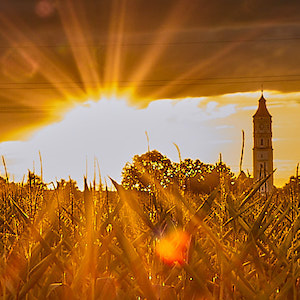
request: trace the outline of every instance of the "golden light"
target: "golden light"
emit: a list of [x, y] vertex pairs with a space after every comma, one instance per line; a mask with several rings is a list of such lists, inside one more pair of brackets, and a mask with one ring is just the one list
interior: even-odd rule
[[[245, 83], [244, 77], [227, 77], [219, 79], [208, 79], [207, 70], [213, 71], [241, 45], [248, 41], [255, 40], [266, 27], [236, 33], [233, 41], [223, 41], [204, 57], [195, 58], [178, 72], [174, 72], [170, 65], [159, 65], [174, 49], [177, 56], [178, 47], [188, 46], [190, 39], [178, 41], [178, 31], [184, 29], [184, 24], [189, 22], [186, 10], [192, 10], [194, 4], [182, 0], [174, 1], [161, 23], [155, 24], [152, 33], [134, 31], [129, 21], [134, 15], [126, 1], [112, 1], [107, 12], [108, 18], [107, 23], [93, 23], [89, 15], [91, 12], [86, 1], [64, 1], [38, 0], [35, 7], [36, 16], [44, 21], [53, 18], [60, 19], [60, 26], [45, 32], [46, 37], [39, 35], [40, 39], [33, 40], [34, 28], [18, 15], [11, 19], [8, 15], [0, 14], [0, 34], [5, 42], [0, 60], [2, 64], [0, 68], [6, 79], [0, 88], [0, 96], [10, 104], [5, 115], [8, 121], [2, 121], [2, 141], [28, 138], [28, 133], [49, 124], [63, 120], [72, 110], [81, 110], [80, 105], [90, 100], [104, 102], [104, 106], [92, 106], [91, 111], [96, 109], [99, 116], [107, 103], [114, 103], [108, 113], [115, 113], [122, 101], [118, 101], [126, 93], [126, 103], [132, 103], [143, 108], [150, 106], [149, 110], [142, 112], [143, 118], [137, 117], [142, 133], [146, 130], [150, 133], [151, 143], [167, 155], [172, 156], [172, 142], [179, 143], [181, 151], [190, 157], [198, 158], [207, 162], [214, 163], [217, 156], [214, 152], [223, 152], [225, 161], [236, 171], [238, 163], [240, 144], [239, 138], [242, 128], [246, 133], [246, 145], [245, 168], [251, 172], [252, 124], [251, 115], [256, 106], [257, 93], [228, 94], [218, 97], [207, 97], [197, 105], [193, 105], [199, 98], [181, 101], [182, 112], [162, 102], [161, 109], [148, 103], [161, 102], [166, 94], [178, 97], [177, 90], [182, 89], [187, 96], [195, 88], [203, 85], [210, 86], [217, 91], [228, 84], [236, 86]], [[288, 104], [282, 104], [284, 100], [278, 99], [278, 94], [271, 93], [267, 100], [281, 101], [281, 107], [271, 106], [274, 123], [275, 166], [279, 169], [274, 178], [283, 177], [275, 183], [282, 185], [292, 173], [299, 157], [296, 151], [298, 143], [290, 127], [299, 128], [296, 110], [287, 106], [299, 98], [298, 94], [282, 94]], [[124, 141], [125, 133], [120, 133], [133, 118], [123, 116], [127, 113], [131, 116], [136, 113], [122, 108], [109, 130], [114, 129], [111, 134], [114, 138], [105, 142], [113, 148], [122, 147], [114, 141], [121, 140], [128, 145], [128, 140]], [[80, 117], [71, 120], [69, 115], [67, 130], [62, 123], [59, 133], [64, 133], [69, 129], [71, 137]], [[170, 147], [163, 144], [165, 139], [155, 139], [155, 133], [159, 131], [167, 136]], [[96, 147], [92, 140], [90, 145], [86, 145], [87, 149], [102, 148], [103, 136]], [[101, 36], [95, 33], [95, 24], [105, 26]], [[128, 126], [128, 130], [134, 130], [136, 139], [144, 141], [144, 137], [137, 136], [137, 132], [142, 135], [139, 130]], [[189, 144], [193, 136], [197, 136], [196, 143], [204, 145], [198, 147]], [[151, 117], [158, 125], [143, 122]], [[287, 148], [291, 154], [288, 160], [284, 158]], [[144, 89], [149, 92], [141, 93], [143, 97], [135, 97]], [[136, 147], [135, 154], [145, 150]], [[202, 50], [202, 43], [200, 39], [197, 47]], [[101, 128], [97, 122], [90, 126]], [[289, 123], [293, 115], [293, 126]], [[115, 157], [120, 157], [120, 153], [115, 153]], [[43, 147], [37, 147], [36, 153]], [[74, 140], [74, 145], [81, 144]], [[290, 147], [280, 146], [284, 143]], [[108, 127], [101, 123], [102, 128]], [[83, 120], [84, 124], [91, 123]], [[210, 152], [212, 156], [205, 156]], [[11, 122], [14, 117], [17, 121]], [[93, 131], [87, 128], [86, 132]], [[205, 123], [206, 128], [201, 127]]]
[[158, 61], [161, 55], [167, 50], [168, 44], [172, 39], [176, 31], [170, 31], [170, 28], [179, 28], [186, 19], [187, 15], [181, 14], [187, 6], [187, 2], [183, 0], [179, 0], [174, 6], [169, 13], [160, 29], [157, 33], [157, 38], [153, 41], [149, 42], [150, 47], [145, 52], [141, 61], [138, 65], [137, 69], [131, 77], [130, 81], [136, 82], [135, 89], [138, 88], [138, 82], [142, 82], [147, 76], [151, 71], [151, 69]]
[[165, 264], [172, 265], [177, 264], [182, 265], [187, 261], [188, 257], [188, 252], [190, 244], [191, 237], [188, 232], [181, 230], [175, 230], [171, 232], [159, 239], [156, 248], [156, 253]]
[[[205, 74], [208, 69], [212, 69], [216, 65], [220, 64], [225, 58], [242, 44], [245, 39], [252, 39], [258, 35], [260, 31], [250, 31], [246, 37], [242, 33], [238, 36], [236, 41], [222, 47], [220, 51], [212, 52], [208, 59], [199, 59], [199, 62], [194, 63], [192, 67], [188, 69], [184, 73], [180, 74], [173, 80], [169, 82], [164, 86], [156, 90], [151, 94], [151, 98], [155, 98], [154, 99], [162, 97], [169, 92], [179, 87], [180, 88], [183, 86], [191, 84], [190, 81], [192, 84], [205, 85], [210, 85], [215, 86], [215, 90], [220, 84], [218, 78], [201, 78], [201, 74]], [[195, 75], [200, 79], [190, 79]], [[221, 78], [221, 86], [224, 82], [224, 79]], [[230, 80], [225, 80], [226, 85], [226, 81], [230, 84]]]

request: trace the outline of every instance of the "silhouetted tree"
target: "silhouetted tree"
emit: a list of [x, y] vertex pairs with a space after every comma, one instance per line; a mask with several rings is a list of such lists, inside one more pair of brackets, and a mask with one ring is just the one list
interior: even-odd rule
[[127, 189], [151, 193], [152, 195], [157, 189], [158, 184], [162, 188], [167, 188], [175, 182], [176, 172], [176, 168], [170, 159], [169, 159], [156, 150], [152, 150], [141, 155], [134, 155], [132, 163], [127, 163], [123, 169], [122, 174], [122, 185]]
[[203, 190], [201, 188], [201, 183], [205, 182], [205, 177], [213, 171], [214, 166], [209, 164], [205, 164], [198, 159], [194, 160], [187, 158], [180, 162], [177, 166], [177, 172], [179, 180], [179, 186], [181, 190], [186, 191], [197, 193], [198, 192], [207, 192], [207, 189]]
[[126, 189], [149, 193], [151, 195], [156, 195], [159, 189], [170, 189], [173, 187], [182, 191], [194, 193], [202, 193], [209, 194], [214, 188], [218, 186], [220, 182], [220, 174], [230, 179], [233, 175], [228, 166], [221, 162], [214, 165], [202, 163], [199, 159], [193, 160], [189, 158], [185, 159], [179, 163], [175, 163], [165, 156], [156, 150], [154, 150], [143, 154], [134, 156], [132, 163], [127, 163], [123, 169], [122, 176], [122, 184]]

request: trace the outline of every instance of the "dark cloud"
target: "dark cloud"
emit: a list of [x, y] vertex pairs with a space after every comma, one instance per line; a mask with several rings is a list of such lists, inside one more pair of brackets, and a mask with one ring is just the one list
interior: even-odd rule
[[26, 138], [29, 133], [28, 129], [39, 125], [44, 122], [48, 119], [49, 111], [45, 110], [45, 106], [41, 108], [24, 105], [16, 101], [6, 101], [2, 100], [0, 104], [0, 125], [2, 132], [1, 141], [22, 137]]
[[141, 0], [63, 1], [39, 0], [2, 0], [0, 4], [0, 114], [5, 120], [1, 125], [6, 135], [27, 126], [37, 125], [58, 117], [60, 111], [79, 101], [83, 101], [90, 97], [99, 98], [103, 92], [98, 86], [110, 86], [114, 80], [121, 91], [134, 86], [134, 97], [131, 101], [138, 105], [146, 105], [151, 100], [192, 96], [198, 97], [259, 90], [263, 82], [265, 88], [285, 92], [299, 91], [300, 73], [300, 1], [262, 0], [214, 0], [210, 1], [198, 0], [157, 0], [145, 1]]

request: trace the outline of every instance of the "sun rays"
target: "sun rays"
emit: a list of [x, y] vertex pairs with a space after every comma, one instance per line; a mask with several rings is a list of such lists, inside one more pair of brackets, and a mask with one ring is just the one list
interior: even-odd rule
[[[299, 244], [300, 212], [296, 209], [300, 189], [299, 158], [300, 59], [299, 52], [300, 34], [299, 1], [270, 1], [134, 0], [0, 0], [0, 178], [0, 295], [5, 299], [166, 299], [259, 299], [300, 297]], [[276, 171], [273, 184], [273, 160]]]
[[[95, 38], [89, 18], [87, 8], [84, 1], [66, 1], [58, 1], [55, 9], [62, 25], [62, 31], [57, 40], [65, 40], [62, 45], [42, 45], [37, 41], [33, 39], [33, 31], [21, 19], [16, 17], [13, 22], [7, 17], [1, 15], [1, 35], [6, 39], [9, 49], [2, 59], [10, 72], [7, 77], [17, 84], [20, 91], [9, 91], [13, 98], [18, 97], [24, 98], [28, 93], [27, 88], [34, 89], [36, 99], [42, 103], [50, 101], [61, 102], [67, 107], [74, 101], [84, 101], [91, 98], [96, 100], [105, 95], [111, 95], [116, 96], [125, 93], [133, 98], [140, 89], [151, 87], [150, 91], [146, 97], [148, 101], [162, 98], [170, 90], [190, 77], [215, 64], [230, 52], [238, 43], [228, 44], [221, 52], [213, 52], [210, 58], [204, 60], [200, 57], [198, 62], [178, 75], [172, 74], [171, 78], [163, 81], [159, 78], [151, 78], [153, 69], [167, 53], [176, 35], [176, 28], [180, 31], [188, 16], [182, 12], [193, 9], [192, 4], [187, 5], [185, 1], [179, 0], [174, 3], [153, 36], [140, 50], [139, 56], [132, 60], [130, 72], [124, 70], [124, 66], [128, 64], [131, 51], [128, 36], [127, 22], [131, 17], [127, 2], [123, 0], [112, 1], [109, 11], [105, 12], [109, 17], [108, 33], [103, 38]], [[16, 62], [23, 61], [23, 75], [16, 67], [14, 71], [7, 62], [12, 50], [17, 57]], [[143, 98], [131, 102], [145, 101]], [[49, 97], [44, 95], [49, 92]], [[126, 45], [127, 50], [123, 50]], [[17, 73], [18, 77], [13, 77]], [[141, 42], [137, 41], [137, 45]], [[2, 89], [0, 93], [4, 93]]]
[[[252, 102], [244, 102], [244, 97], [250, 97], [248, 93], [236, 95], [236, 92], [255, 91], [259, 89], [262, 82], [267, 81], [266, 89], [271, 91], [269, 85], [282, 81], [283, 87], [293, 81], [297, 84], [298, 74], [287, 75], [283, 78], [278, 74], [272, 76], [261, 73], [255, 75], [255, 71], [263, 67], [255, 60], [248, 73], [244, 74], [242, 64], [228, 70], [229, 61], [238, 56], [244, 48], [261, 49], [260, 39], [272, 28], [274, 21], [260, 26], [229, 28], [207, 28], [199, 22], [198, 26], [190, 26], [191, 11], [200, 18], [208, 8], [199, 6], [193, 1], [178, 0], [162, 7], [160, 17], [143, 26], [142, 17], [148, 15], [141, 11], [137, 13], [134, 9], [145, 7], [138, 2], [134, 5], [128, 0], [117, 0], [92, 5], [87, 1], [58, 1], [42, 0], [27, 8], [33, 21], [29, 22], [20, 15], [10, 15], [0, 14], [0, 38], [3, 42], [0, 52], [0, 105], [3, 115], [0, 124], [2, 131], [1, 140], [18, 139], [26, 139], [28, 135], [46, 125], [63, 120], [67, 113], [90, 100], [97, 102], [112, 98], [115, 103], [122, 103], [123, 112], [119, 111], [121, 123], [117, 124], [121, 129], [124, 123], [132, 120], [121, 115], [125, 112], [124, 101], [129, 105], [140, 108], [149, 107], [149, 114], [153, 119], [167, 117], [171, 124], [175, 120], [170, 107], [163, 104], [161, 110], [153, 109], [155, 100], [170, 99], [170, 103], [189, 97], [195, 101], [192, 105], [185, 100], [179, 105], [188, 117], [180, 117], [188, 123], [177, 129], [182, 135], [188, 135], [183, 131], [193, 122], [197, 123], [195, 116], [206, 122], [211, 117], [221, 116], [225, 119], [254, 107], [256, 99], [252, 98]], [[241, 120], [233, 118], [234, 126], [239, 127]], [[224, 128], [230, 124], [214, 124], [209, 125]], [[199, 97], [208, 96], [197, 107]], [[221, 140], [226, 144], [232, 140], [232, 136]], [[284, 97], [290, 102], [293, 96], [285, 94]], [[211, 97], [213, 95], [223, 95], [220, 99]], [[160, 119], [161, 126], [169, 126]], [[241, 54], [241, 58], [247, 58], [247, 54]], [[141, 131], [150, 130], [148, 125]], [[159, 12], [153, 11], [152, 17]], [[169, 141], [170, 145], [178, 140]], [[300, 97], [295, 94], [295, 100]], [[236, 96], [240, 97], [238, 102]]]
[[[29, 97], [34, 99], [30, 105], [35, 106], [46, 107], [50, 104], [58, 110], [66, 109], [72, 107], [75, 101], [81, 102], [92, 98], [97, 100], [106, 95], [116, 97], [124, 93], [134, 98], [135, 90], [140, 88], [141, 82], [145, 81], [153, 66], [167, 48], [167, 43], [172, 40], [172, 33], [167, 35], [157, 32], [157, 39], [149, 44], [139, 62], [135, 60], [132, 74], [128, 74], [121, 69], [124, 63], [123, 43], [126, 36], [126, 21], [130, 16], [130, 11], [126, 10], [127, 1], [112, 1], [111, 10], [107, 12], [110, 16], [110, 22], [107, 35], [104, 40], [105, 44], [91, 35], [91, 26], [84, 1], [58, 1], [56, 7], [50, 6], [49, 2], [44, 0], [36, 6], [36, 11], [39, 16], [45, 18], [53, 14], [53, 9], [57, 10], [63, 31], [57, 39], [66, 39], [65, 45], [42, 44], [34, 39], [34, 33], [21, 18], [14, 17], [14, 22], [9, 18], [3, 15], [0, 16], [0, 21], [2, 25], [0, 33], [8, 45], [7, 51], [2, 57], [4, 72], [9, 82], [18, 87], [11, 90], [1, 89], [0, 94], [9, 99], [28, 99]], [[185, 1], [178, 1], [170, 10], [170, 14], [166, 18], [161, 28], [162, 32], [170, 26], [179, 26], [185, 18], [178, 18], [185, 5]], [[48, 115], [53, 114], [50, 109]], [[13, 62], [18, 65], [14, 67]]]
[[[87, 95], [100, 98], [101, 85], [101, 81], [97, 67], [96, 53], [93, 48], [90, 47], [91, 41], [90, 32], [86, 13], [84, 10], [83, 3], [75, 2], [80, 4], [75, 6], [74, 1], [66, 1], [62, 2], [58, 2], [58, 9], [61, 21], [71, 49], [78, 72], [80, 76], [80, 80]], [[80, 13], [80, 18], [79, 20], [78, 13]]]
[[[103, 21], [95, 20], [96, 13], [91, 17], [91, 7], [84, 1], [59, 1], [55, 4], [49, 0], [42, 0], [31, 8], [35, 17], [50, 23], [47, 33], [51, 38], [49, 42], [39, 33], [39, 29], [28, 25], [21, 17], [16, 16], [12, 17], [0, 15], [1, 28], [0, 33], [7, 43], [2, 55], [3, 73], [7, 84], [0, 89], [0, 94], [7, 99], [33, 99], [30, 105], [46, 106], [50, 103], [59, 110], [66, 109], [92, 98], [97, 101], [104, 96], [117, 96], [127, 94], [130, 105], [145, 106], [154, 100], [171, 97], [195, 96], [196, 90], [205, 93], [218, 94], [219, 87], [243, 85], [249, 87], [244, 78], [235, 77], [222, 79], [208, 77], [208, 74], [218, 73], [218, 69], [231, 55], [236, 54], [240, 46], [260, 36], [261, 32], [271, 26], [258, 27], [235, 33], [232, 41], [215, 41], [218, 46], [214, 48], [214, 41], [204, 40], [199, 28], [188, 29], [200, 33], [196, 41], [190, 38], [182, 39], [180, 34], [185, 31], [191, 11], [199, 9], [194, 2], [179, 0], [175, 1], [165, 9], [164, 18], [153, 24], [150, 34], [131, 27], [138, 25], [138, 20], [132, 20], [136, 16], [131, 9], [134, 5], [125, 0], [113, 0], [106, 7], [97, 6], [99, 17]], [[182, 59], [181, 52], [185, 53], [186, 61], [173, 61], [173, 65], [180, 63], [178, 70], [169, 63], [164, 68], [163, 64], [173, 52], [178, 54], [178, 59]], [[199, 12], [199, 18], [206, 13], [204, 5]], [[195, 59], [195, 49], [200, 51]], [[210, 52], [202, 49], [209, 46]], [[8, 89], [8, 84], [12, 84], [13, 89]], [[52, 36], [50, 29], [54, 23]], [[50, 118], [53, 111], [48, 111]], [[189, 49], [194, 45], [194, 50]]]

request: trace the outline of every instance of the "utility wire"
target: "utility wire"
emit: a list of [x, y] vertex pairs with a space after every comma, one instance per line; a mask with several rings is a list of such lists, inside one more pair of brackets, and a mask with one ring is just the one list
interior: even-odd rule
[[94, 48], [102, 48], [108, 46], [120, 45], [125, 47], [130, 46], [141, 46], [160, 45], [181, 46], [186, 45], [209, 44], [215, 44], [222, 43], [220, 44], [229, 43], [253, 43], [253, 42], [257, 43], [264, 42], [291, 41], [300, 41], [300, 37], [296, 36], [297, 37], [282, 37], [278, 38], [258, 39], [253, 39], [231, 40], [213, 40], [191, 41], [158, 43], [153, 42], [139, 43], [123, 43], [119, 44], [115, 43], [111, 43], [89, 44], [77, 44], [73, 45], [67, 44], [59, 44], [53, 45], [55, 44], [41, 45], [38, 44], [34, 45], [28, 45], [6, 46], [1, 46], [0, 49], [9, 49], [30, 48], [36, 47], [39, 48], [57, 48], [61, 47], [70, 48], [79, 48], [83, 47]]
[[[162, 85], [171, 83], [171, 85], [189, 85], [198, 84], [202, 85], [227, 84], [248, 83], [265, 82], [275, 82], [296, 81], [300, 81], [300, 76], [300, 74], [284, 74], [280, 75], [273, 75], [251, 76], [245, 76], [223, 77], [212, 77], [181, 79], [177, 82], [172, 84], [172, 82], [177, 80], [173, 78], [165, 79], [153, 79], [137, 81], [131, 81], [127, 80], [123, 81], [115, 81], [103, 82], [106, 84], [137, 84], [141, 86], [152, 86], [152, 83], [158, 83], [154, 85]], [[51, 85], [54, 89], [56, 85], [61, 85], [58, 87], [69, 87], [68, 84], [98, 84], [101, 82], [95, 81], [74, 81], [62, 82], [56, 81], [58, 82], [0, 82], [0, 88], [10, 89], [11, 87], [3, 87], [3, 85], [11, 86], [12, 85], [16, 86], [21, 85]], [[27, 89], [35, 88], [40, 89], [40, 87], [22, 87], [21, 88]], [[251, 79], [246, 81], [236, 81], [240, 79]], [[216, 82], [203, 82], [205, 81], [218, 81]], [[234, 81], [227, 81], [229, 80], [236, 80]], [[47, 87], [41, 87], [42, 88], [49, 88]], [[294, 77], [299, 77], [299, 78], [292, 78]], [[12, 87], [14, 89], [16, 87]]]
[[[154, 83], [156, 82], [160, 82], [160, 80], [152, 80], [153, 83], [145, 84], [139, 84], [139, 82], [131, 82], [129, 81], [124, 84], [121, 82], [117, 82], [119, 87], [130, 87], [135, 84], [138, 88], [151, 87], [157, 87], [169, 85], [170, 86], [195, 86], [199, 85], [203, 86], [214, 85], [223, 85], [240, 84], [244, 84], [261, 83], [262, 80], [240, 81], [233, 81], [211, 82], [197, 82], [193, 81], [179, 82], [172, 82], [172, 80], [161, 83]], [[73, 86], [61, 85], [57, 87], [53, 86], [53, 83], [49, 83], [52, 87], [14, 87], [1, 87], [0, 85], [0, 90], [53, 90], [57, 88], [66, 88], [73, 89], [71, 88], [78, 89], [82, 87], [77, 86]], [[299, 82], [300, 78], [295, 79], [277, 79], [263, 80], [264, 84], [265, 83], [282, 82]], [[106, 84], [110, 84], [113, 82], [105, 83]], [[32, 83], [33, 86], [36, 83]], [[97, 88], [97, 85], [93, 86]], [[73, 83], [76, 84], [76, 82]]]
[[[182, 79], [179, 81], [184, 82], [188, 82], [186, 81], [192, 82], [196, 81], [217, 80], [229, 80], [234, 79], [232, 80], [241, 79], [261, 79], [289, 77], [300, 77], [300, 74], [282, 74], [280, 75], [273, 75], [251, 76], [239, 76], [217, 77], [210, 77], [196, 78]], [[31, 85], [35, 84], [40, 85], [49, 84], [47, 85], [64, 84], [79, 84], [100, 83], [96, 81], [76, 81], [60, 82], [56, 81], [58, 82], [0, 82], [0, 86], [5, 84], [10, 85]], [[152, 79], [137, 81], [122, 80], [118, 81], [114, 81], [106, 82], [110, 84], [117, 83], [129, 83], [160, 82], [169, 82], [175, 80], [177, 80], [173, 78], [168, 78], [170, 79]], [[285, 79], [280, 79], [283, 80]]]

